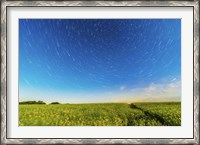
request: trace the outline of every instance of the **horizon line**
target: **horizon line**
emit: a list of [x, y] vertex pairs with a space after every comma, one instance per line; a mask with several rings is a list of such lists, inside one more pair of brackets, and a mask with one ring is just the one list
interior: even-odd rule
[[[55, 101], [48, 103], [45, 102], [43, 103], [50, 104], [54, 102], [58, 102], [60, 104], [97, 104], [110, 103], [114, 103], [112, 104], [117, 103], [115, 104], [120, 103], [124, 103], [128, 104], [135, 103], [161, 103], [176, 102], [180, 102], [181, 104], [181, 100], [178, 101], [176, 100], [172, 101], [138, 101], [126, 102], [120, 101], [122, 102], [83, 102], [77, 103], [79, 102], [69, 103], [65, 102], [63, 103], [56, 101]], [[23, 102], [28, 102], [31, 100], [27, 101], [20, 101]], [[40, 101], [42, 100], [37, 100]]]

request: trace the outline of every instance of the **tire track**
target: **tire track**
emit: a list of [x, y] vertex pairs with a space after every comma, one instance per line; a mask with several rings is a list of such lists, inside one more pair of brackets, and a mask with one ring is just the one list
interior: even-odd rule
[[143, 109], [139, 107], [134, 104], [130, 104], [130, 108], [133, 109], [137, 109], [142, 111], [142, 113], [143, 111], [145, 115], [152, 119], [155, 119], [163, 125], [165, 125], [165, 120], [157, 114], [153, 113], [150, 112]]

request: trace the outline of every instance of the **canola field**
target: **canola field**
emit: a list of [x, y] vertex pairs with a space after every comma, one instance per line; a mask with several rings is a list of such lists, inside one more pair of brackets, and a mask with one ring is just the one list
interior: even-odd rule
[[167, 103], [134, 103], [130, 104], [122, 103], [109, 103], [87, 104], [60, 104], [38, 105], [34, 104], [30, 105], [26, 104], [19, 104], [19, 126], [181, 126], [181, 102], [169, 102]]

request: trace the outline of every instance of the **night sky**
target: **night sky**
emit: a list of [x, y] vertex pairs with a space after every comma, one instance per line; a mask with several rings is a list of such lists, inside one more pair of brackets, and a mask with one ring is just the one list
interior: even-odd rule
[[42, 100], [48, 102], [55, 101], [75, 103], [88, 102], [128, 102], [137, 100], [142, 101], [180, 100], [181, 88], [181, 19], [19, 19], [19, 100]]

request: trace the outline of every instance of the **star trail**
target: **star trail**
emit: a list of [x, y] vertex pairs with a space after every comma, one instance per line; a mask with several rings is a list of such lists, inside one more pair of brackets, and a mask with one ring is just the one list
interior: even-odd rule
[[79, 102], [113, 102], [111, 101], [127, 102], [137, 100], [172, 100], [180, 98], [181, 86], [180, 87], [181, 77], [181, 19], [19, 19], [19, 100], [36, 100], [68, 102], [74, 103]]

